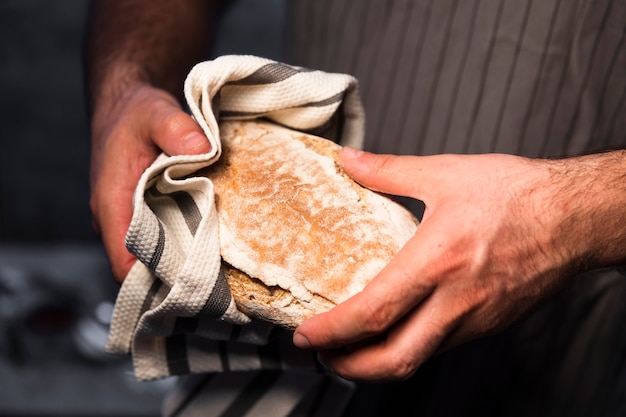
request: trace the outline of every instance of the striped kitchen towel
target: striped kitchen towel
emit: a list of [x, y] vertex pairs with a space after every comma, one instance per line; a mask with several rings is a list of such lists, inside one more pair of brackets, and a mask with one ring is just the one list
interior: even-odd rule
[[[126, 238], [127, 247], [138, 259], [123, 283], [117, 298], [107, 348], [112, 353], [131, 353], [136, 377], [141, 380], [196, 373], [239, 374], [255, 371], [324, 373], [313, 354], [294, 348], [289, 334], [267, 323], [250, 319], [237, 309], [220, 268], [218, 225], [212, 185], [208, 178], [191, 176], [194, 172], [217, 161], [221, 154], [219, 120], [265, 118], [294, 129], [332, 138], [345, 145], [360, 147], [363, 139], [364, 117], [356, 80], [351, 76], [304, 69], [253, 56], [225, 56], [195, 65], [185, 81], [185, 96], [192, 115], [202, 128], [212, 145], [212, 151], [206, 155], [160, 156], [142, 176], [134, 197], [134, 213]], [[280, 380], [289, 391], [297, 390], [288, 377], [277, 377], [275, 392], [280, 391]], [[297, 392], [301, 399], [317, 384], [305, 385], [308, 392]]]

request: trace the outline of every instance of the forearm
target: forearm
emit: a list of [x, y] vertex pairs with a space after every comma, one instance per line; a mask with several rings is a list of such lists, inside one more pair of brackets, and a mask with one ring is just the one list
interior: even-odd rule
[[548, 209], [561, 218], [558, 235], [565, 238], [565, 251], [562, 255], [573, 262], [573, 267], [577, 270], [581, 270], [622, 265], [626, 265], [626, 150], [620, 150], [552, 161], [550, 169], [554, 187], [547, 187], [545, 192], [552, 192], [552, 198], [544, 201], [552, 201], [552, 205]]
[[93, 0], [85, 43], [85, 85], [90, 117], [92, 146], [90, 171], [91, 193], [90, 204], [95, 224], [100, 233], [110, 260], [113, 274], [117, 280], [122, 281], [136, 260], [125, 248], [124, 239], [133, 214], [132, 200], [138, 180], [147, 167], [162, 153], [173, 155], [207, 153], [211, 147], [197, 124], [182, 108], [183, 82], [192, 65], [209, 57], [214, 13], [217, 9], [218, 0]]
[[179, 1], [157, 0], [95, 0], [92, 6], [90, 28], [86, 40], [85, 63], [86, 85], [91, 116], [95, 112], [104, 111], [122, 96], [128, 89], [139, 84], [146, 84], [166, 90], [180, 100], [184, 78], [191, 67], [208, 55], [212, 32], [212, 22], [216, 8], [215, 2], [204, 0], [183, 0]]

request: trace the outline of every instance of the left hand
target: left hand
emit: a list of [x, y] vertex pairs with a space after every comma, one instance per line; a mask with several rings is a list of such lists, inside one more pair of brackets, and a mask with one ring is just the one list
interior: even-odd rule
[[332, 371], [348, 379], [379, 381], [409, 378], [431, 355], [467, 341], [504, 329], [564, 286], [578, 250], [567, 246], [581, 242], [577, 227], [564, 228], [564, 219], [570, 218], [572, 206], [561, 191], [567, 178], [553, 173], [554, 161], [536, 160], [501, 154], [475, 155], [400, 156], [378, 155], [347, 149], [341, 153], [341, 161], [348, 174], [364, 186], [384, 193], [407, 196], [422, 200], [426, 207], [423, 219], [415, 234], [391, 262], [358, 294], [331, 310], [306, 321], [294, 333], [294, 343], [299, 347], [319, 350], [320, 361]]
[[166, 92], [148, 85], [139, 84], [128, 88], [126, 94], [114, 102], [108, 111], [97, 112], [93, 119], [92, 128], [91, 193], [90, 204], [96, 229], [100, 233], [110, 262], [113, 275], [117, 282], [122, 282], [137, 259], [125, 247], [125, 236], [132, 219], [133, 207], [133, 196], [139, 180], [145, 169], [149, 167], [161, 152], [172, 155], [209, 153], [211, 145], [199, 126], [180, 106], [173, 96]]

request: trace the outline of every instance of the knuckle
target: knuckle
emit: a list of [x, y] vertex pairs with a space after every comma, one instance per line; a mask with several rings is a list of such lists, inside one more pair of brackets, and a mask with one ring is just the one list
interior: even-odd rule
[[409, 356], [405, 354], [399, 354], [391, 356], [391, 357], [388, 363], [389, 369], [389, 378], [396, 380], [405, 380], [409, 378], [416, 372], [417, 366], [414, 360]]
[[432, 352], [436, 351], [439, 345], [444, 339], [450, 335], [457, 323], [456, 319], [450, 318], [445, 319], [441, 318], [437, 319], [433, 318], [424, 324], [424, 330], [427, 337], [421, 342], [423, 351], [426, 352]]
[[394, 316], [392, 308], [389, 303], [384, 302], [377, 297], [368, 297], [362, 305], [362, 316], [368, 332], [372, 334], [377, 334], [385, 331], [394, 321]]

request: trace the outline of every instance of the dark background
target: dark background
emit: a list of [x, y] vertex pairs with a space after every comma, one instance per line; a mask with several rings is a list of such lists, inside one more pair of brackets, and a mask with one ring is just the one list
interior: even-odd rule
[[[97, 237], [92, 230], [88, 202], [89, 194], [88, 181], [89, 139], [84, 102], [81, 56], [82, 38], [89, 2], [84, 0], [3, 0], [0, 4], [0, 104], [2, 146], [0, 150], [0, 242], [21, 242], [96, 241]], [[251, 53], [281, 60], [282, 0], [235, 1], [225, 13], [214, 55], [229, 53]]]
[[[161, 395], [174, 381], [170, 379], [140, 384], [134, 380], [128, 358], [112, 357], [103, 351], [111, 308], [118, 288], [110, 276], [108, 263], [98, 237], [92, 229], [88, 202], [89, 134], [84, 104], [81, 53], [83, 34], [89, 2], [84, 0], [1, 0], [0, 5], [0, 372], [0, 416], [157, 416]], [[282, 60], [282, 49], [284, 0], [240, 0], [233, 3], [222, 17], [215, 54], [248, 53]]]

